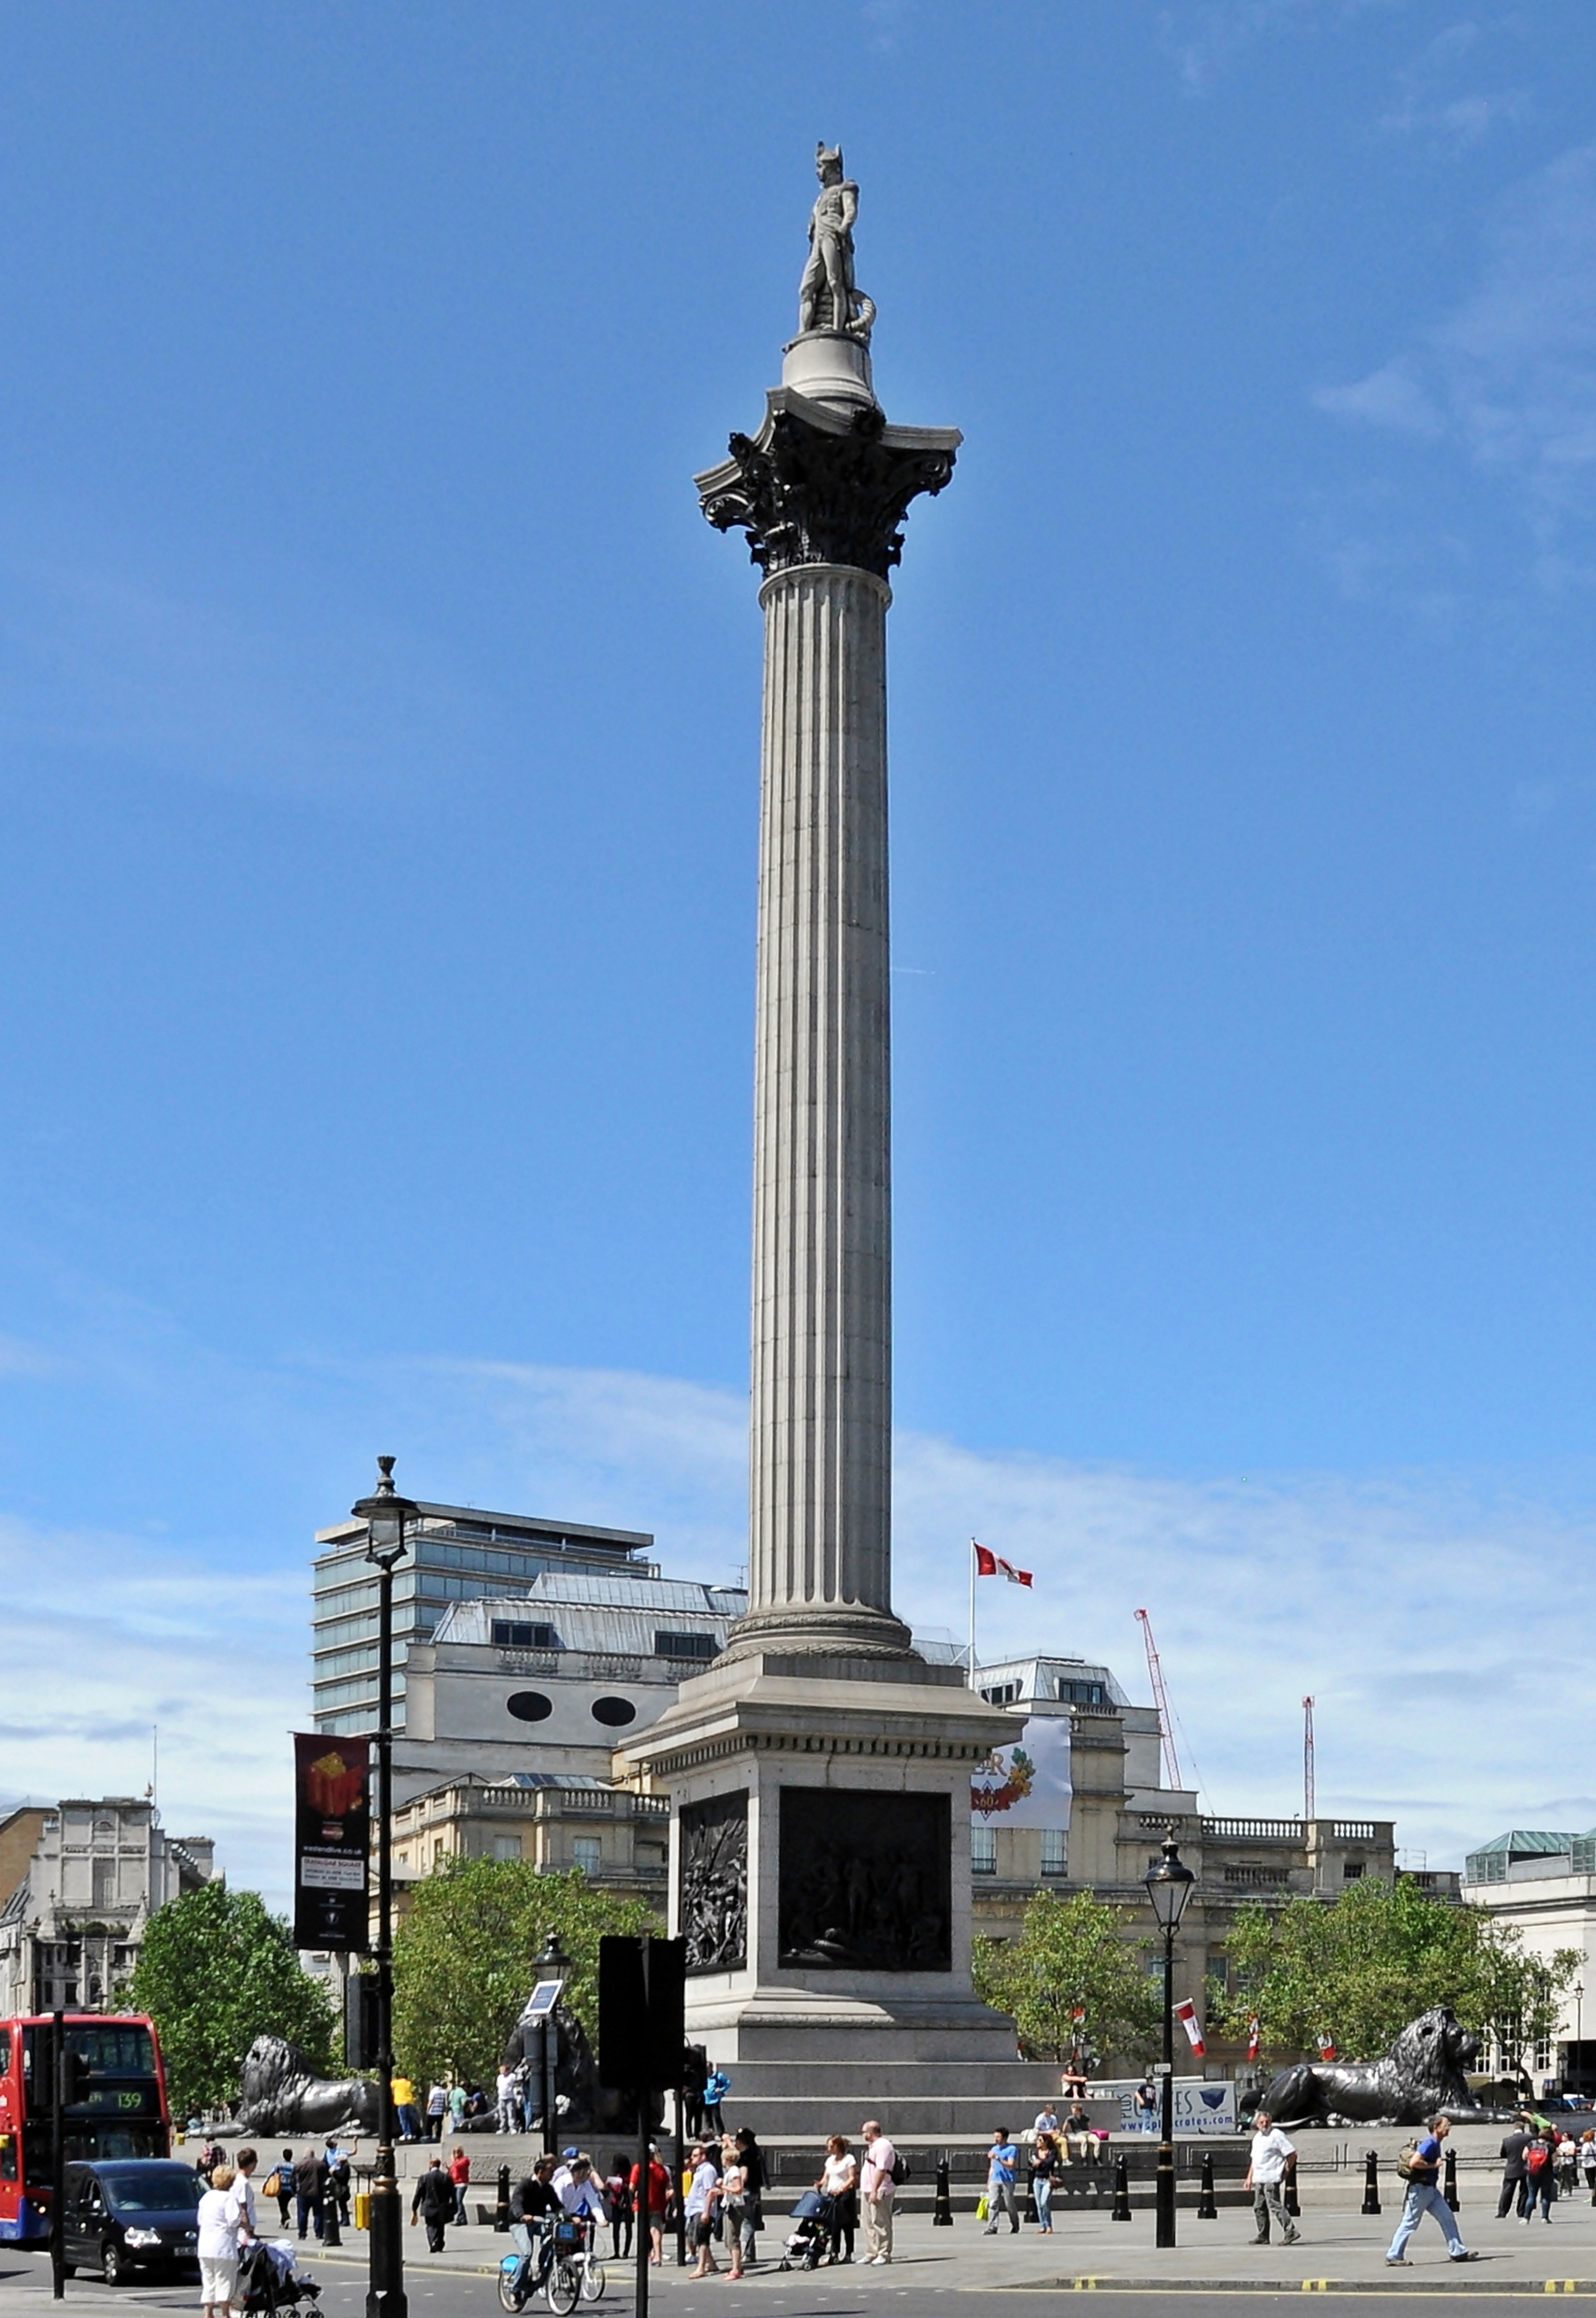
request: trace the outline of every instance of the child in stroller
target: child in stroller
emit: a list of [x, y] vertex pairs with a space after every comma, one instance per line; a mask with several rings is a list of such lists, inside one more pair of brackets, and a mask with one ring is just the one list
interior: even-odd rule
[[795, 2266], [812, 2271], [830, 2249], [836, 2199], [812, 2188], [803, 2193], [792, 2209], [791, 2217], [797, 2225], [785, 2240], [783, 2253], [777, 2268], [786, 2272]]
[[238, 2306], [247, 2313], [270, 2314], [307, 2302], [314, 2312], [321, 2290], [318, 2282], [297, 2274], [294, 2248], [289, 2242], [271, 2243], [258, 2239], [241, 2251], [236, 2289]]

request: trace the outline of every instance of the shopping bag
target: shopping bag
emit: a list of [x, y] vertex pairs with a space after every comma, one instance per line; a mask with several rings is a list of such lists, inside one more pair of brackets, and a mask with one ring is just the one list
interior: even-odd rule
[[987, 2195], [983, 2194], [978, 2197], [975, 2211], [975, 2218], [979, 2221], [985, 2221], [988, 2217], [989, 2209]]

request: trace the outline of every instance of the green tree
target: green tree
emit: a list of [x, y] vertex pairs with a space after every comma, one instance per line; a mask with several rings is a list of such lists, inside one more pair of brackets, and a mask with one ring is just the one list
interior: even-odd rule
[[1020, 1936], [1013, 1941], [978, 1937], [973, 1945], [973, 1985], [982, 2000], [1014, 2016], [1022, 2048], [1029, 2054], [1063, 2059], [1078, 2041], [1099, 2051], [1142, 2058], [1152, 2053], [1161, 2034], [1161, 1983], [1155, 1983], [1144, 1963], [1150, 1942], [1125, 1936], [1130, 1910], [1098, 1900], [1089, 1890], [1065, 1896], [1039, 1891], [1027, 1902]]
[[572, 1961], [565, 1998], [590, 2039], [596, 2038], [598, 1941], [604, 1935], [632, 1935], [662, 1928], [646, 1903], [596, 1891], [580, 1871], [542, 1874], [527, 1862], [456, 1857], [445, 1861], [414, 1887], [410, 1906], [394, 1940], [395, 2048], [404, 2072], [425, 2080], [448, 2073], [481, 2082], [491, 2080], [513, 2026], [533, 1986], [535, 1960], [553, 1934]]
[[300, 2047], [318, 2070], [331, 2065], [335, 2019], [324, 1988], [301, 1969], [286, 1919], [270, 1914], [256, 1892], [230, 1890], [217, 1878], [166, 1904], [151, 1916], [126, 1995], [127, 2002], [154, 2017], [159, 2036], [174, 2113], [180, 2118], [214, 2106], [232, 2106], [238, 2098], [241, 2061], [257, 2035], [276, 2034]]
[[1370, 2058], [1386, 2050], [1403, 2026], [1432, 2006], [1449, 2004], [1466, 2026], [1493, 2037], [1511, 2060], [1555, 2029], [1559, 1998], [1581, 1960], [1576, 1951], [1560, 1951], [1549, 1963], [1524, 1953], [1518, 1927], [1501, 1926], [1484, 1909], [1461, 1906], [1427, 1891], [1411, 1876], [1390, 1882], [1370, 1877], [1351, 1884], [1331, 1903], [1301, 1894], [1273, 1909], [1259, 1900], [1240, 1909], [1225, 1941], [1230, 1987], [1214, 1989], [1209, 2016], [1223, 2033], [1241, 2035], [1250, 2017], [1258, 2016], [1262, 2050], [1275, 2062], [1313, 2053], [1321, 2034], [1328, 2034], [1342, 2053]]

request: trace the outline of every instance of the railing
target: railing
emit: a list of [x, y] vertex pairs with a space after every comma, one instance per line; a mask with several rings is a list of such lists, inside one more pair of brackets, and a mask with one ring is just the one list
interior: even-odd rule
[[1301, 1846], [1305, 1838], [1302, 1821], [1295, 1819], [1236, 1818], [1205, 1819], [1200, 1822], [1204, 1839], [1224, 1840], [1264, 1841]]
[[1331, 1840], [1339, 1842], [1356, 1842], [1373, 1843], [1376, 1838], [1376, 1823], [1363, 1821], [1331, 1821]]

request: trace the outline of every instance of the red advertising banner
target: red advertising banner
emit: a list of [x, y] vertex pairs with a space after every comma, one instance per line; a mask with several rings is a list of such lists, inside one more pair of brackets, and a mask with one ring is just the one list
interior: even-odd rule
[[296, 1823], [294, 1894], [294, 1940], [300, 1949], [364, 1953], [369, 1947], [368, 1875], [370, 1844], [370, 1742], [366, 1738], [333, 1738], [320, 1734], [294, 1734]]

